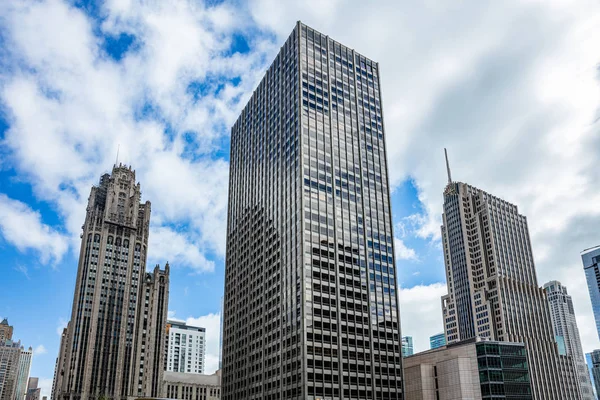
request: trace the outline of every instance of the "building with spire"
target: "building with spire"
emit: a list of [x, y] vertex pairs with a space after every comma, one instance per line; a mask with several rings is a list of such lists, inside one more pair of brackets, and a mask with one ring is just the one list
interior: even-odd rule
[[102, 175], [98, 185], [91, 189], [84, 223], [71, 319], [61, 338], [60, 352], [56, 364], [53, 400], [89, 400], [104, 397], [125, 400], [130, 396], [156, 397], [160, 395], [163, 374], [165, 334], [168, 303], [169, 281], [169, 264], [162, 271], [157, 265], [152, 272], [146, 272], [151, 204], [141, 202], [141, 188], [131, 168], [120, 164], [113, 167], [112, 173]]
[[0, 341], [7, 340], [11, 340], [12, 338], [13, 330], [13, 326], [9, 325], [7, 318], [4, 318], [0, 323]]
[[445, 334], [448, 345], [461, 341], [476, 338], [509, 342], [521, 342], [525, 344], [530, 372], [533, 398], [539, 400], [577, 400], [581, 398], [573, 357], [559, 355], [546, 293], [538, 285], [526, 217], [519, 213], [517, 206], [468, 184], [452, 180], [446, 152], [448, 183], [444, 191], [443, 222], [441, 229], [448, 290], [448, 294], [442, 297], [442, 304]]
[[595, 400], [595, 396], [593, 390], [585, 360], [571, 296], [567, 293], [567, 288], [558, 281], [550, 281], [543, 285], [548, 297], [555, 336], [560, 337], [564, 340], [565, 353], [574, 359], [583, 400]]

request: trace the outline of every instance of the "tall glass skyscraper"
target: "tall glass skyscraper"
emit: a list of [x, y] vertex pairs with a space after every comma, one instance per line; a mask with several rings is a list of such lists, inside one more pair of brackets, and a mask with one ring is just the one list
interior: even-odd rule
[[303, 24], [298, 22], [232, 129], [223, 334], [223, 399], [402, 399], [402, 367], [400, 325], [387, 166], [378, 64]]
[[441, 332], [441, 333], [434, 335], [430, 337], [430, 347], [431, 349], [435, 349], [446, 345], [446, 338], [444, 332]]
[[592, 305], [598, 335], [600, 339], [600, 258], [600, 246], [596, 246], [585, 250], [581, 253], [582, 260], [586, 276], [587, 283]]
[[572, 357], [559, 355], [554, 333], [546, 294], [538, 285], [526, 217], [518, 213], [517, 206], [465, 183], [453, 182], [449, 173], [448, 182], [444, 192], [444, 206], [442, 236], [448, 288], [448, 294], [442, 297], [445, 334], [448, 344], [478, 337], [507, 342], [524, 342], [527, 351], [533, 398], [539, 400], [579, 400], [581, 396]]

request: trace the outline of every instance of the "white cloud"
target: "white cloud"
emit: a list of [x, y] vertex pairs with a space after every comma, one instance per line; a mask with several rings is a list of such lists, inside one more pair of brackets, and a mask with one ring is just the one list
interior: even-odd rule
[[211, 313], [207, 315], [198, 317], [188, 317], [185, 322], [189, 325], [206, 328], [206, 350], [205, 369], [205, 373], [210, 374], [214, 373], [218, 369], [219, 363], [220, 330], [220, 313]]
[[[176, 268], [180, 263], [188, 266], [199, 272], [212, 272], [214, 269], [214, 262], [207, 260], [200, 250], [188, 240], [185, 236], [166, 227], [152, 227], [149, 241], [149, 246], [152, 250], [152, 254], [159, 254], [162, 259], [169, 262]], [[156, 259], [156, 256], [151, 256], [150, 260]]]
[[[33, 210], [24, 203], [10, 198], [0, 192], [0, 232], [5, 241], [12, 244], [21, 251], [32, 249], [39, 252], [42, 263], [46, 263], [52, 260], [59, 261], [66, 251], [68, 246], [64, 236], [53, 228], [43, 223], [39, 212]], [[27, 277], [27, 270], [20, 269]]]
[[56, 329], [56, 332], [59, 337], [62, 336], [63, 330], [67, 327], [68, 323], [68, 321], [61, 317], [60, 319], [59, 317], [58, 325]]
[[414, 249], [407, 247], [401, 239], [395, 237], [394, 242], [396, 257], [397, 260], [408, 260], [417, 261], [418, 257]]
[[443, 283], [436, 283], [429, 285], [420, 285], [409, 288], [401, 288], [399, 296], [400, 300], [400, 310], [402, 330], [402, 336], [413, 336], [413, 341], [414, 351], [419, 352], [429, 349], [429, 337], [439, 332], [443, 331], [441, 301], [441, 296], [447, 294], [447, 286]]
[[37, 356], [42, 355], [47, 353], [47, 351], [44, 345], [40, 344], [35, 348], [33, 352], [34, 356]]
[[40, 378], [38, 382], [38, 386], [41, 390], [41, 396], [40, 398], [46, 395], [49, 400], [51, 396], [51, 395], [53, 380], [52, 378]]

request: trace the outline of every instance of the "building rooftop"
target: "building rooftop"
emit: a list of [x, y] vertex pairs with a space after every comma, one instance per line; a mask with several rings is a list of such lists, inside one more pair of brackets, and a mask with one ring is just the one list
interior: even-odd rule
[[199, 385], [220, 386], [221, 374], [219, 369], [218, 371], [211, 375], [203, 374], [188, 373], [165, 371], [163, 381], [167, 383], [175, 383], [192, 384]]

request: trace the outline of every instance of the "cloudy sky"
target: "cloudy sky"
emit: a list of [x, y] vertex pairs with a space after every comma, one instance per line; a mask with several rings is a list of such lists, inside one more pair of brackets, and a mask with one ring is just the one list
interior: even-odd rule
[[454, 179], [470, 183], [513, 202], [528, 219], [540, 285], [551, 278], [563, 281], [573, 295], [585, 352], [600, 347], [578, 252], [600, 242], [600, 87], [600, 5], [594, 0], [423, 1], [419, 2], [315, 0], [197, 1], [86, 0], [0, 1], [0, 252], [1, 256], [0, 315], [15, 326], [15, 336], [36, 349], [32, 370], [49, 394], [60, 331], [70, 317], [80, 235], [89, 189], [114, 163], [119, 145], [119, 161], [132, 165], [142, 186], [143, 199], [153, 202], [149, 264], [172, 264], [170, 315], [208, 328], [208, 373], [217, 368], [220, 302], [223, 288], [229, 128], [297, 20], [303, 21], [380, 63], [393, 201], [403, 332], [414, 337], [416, 351], [428, 348], [428, 337], [442, 330], [440, 296], [447, 291], [438, 235], [445, 173], [442, 148], [448, 147]]

